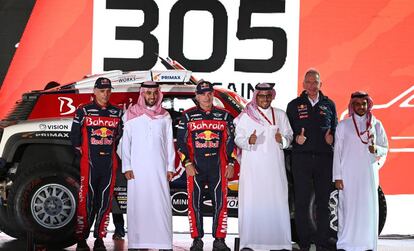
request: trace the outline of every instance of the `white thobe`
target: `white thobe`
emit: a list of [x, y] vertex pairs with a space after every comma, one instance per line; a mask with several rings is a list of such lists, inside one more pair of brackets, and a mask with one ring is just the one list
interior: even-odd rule
[[[369, 152], [368, 145], [363, 143], [357, 134], [352, 118], [348, 118], [340, 122], [336, 128], [333, 167], [333, 181], [338, 180], [343, 180], [344, 189], [339, 191], [338, 214], [338, 237], [337, 248], [349, 251], [377, 250], [378, 226], [378, 195], [377, 191], [379, 183], [379, 169], [381, 166], [381, 158], [385, 158], [388, 150], [388, 143], [385, 131], [380, 121], [373, 117], [370, 131], [376, 146], [377, 152], [373, 154]], [[366, 116], [362, 116], [355, 115], [355, 120], [360, 132], [366, 130]], [[367, 143], [367, 133], [360, 137]]]
[[127, 121], [124, 125], [122, 141], [122, 172], [132, 170], [136, 178], [128, 180], [127, 191], [128, 195], [127, 204], [128, 244], [128, 248], [133, 249], [143, 248], [154, 249], [172, 249], [172, 216], [169, 183], [167, 179], [167, 171], [175, 172], [175, 154], [172, 129], [172, 122], [169, 115], [159, 119], [150, 119], [146, 114]]
[[[291, 238], [290, 216], [288, 198], [288, 184], [286, 175], [284, 154], [283, 149], [288, 147], [292, 141], [293, 135], [286, 113], [278, 108], [270, 108], [262, 111], [272, 123], [272, 114], [271, 109], [273, 109], [276, 120], [275, 126], [271, 124], [261, 117], [264, 125], [257, 123], [245, 113], [241, 115], [235, 120], [236, 128], [235, 144], [242, 149], [239, 183], [239, 209], [238, 209], [240, 244], [240, 248], [247, 247], [256, 250], [265, 250], [292, 249]], [[257, 140], [255, 145], [249, 145], [249, 137], [256, 129]], [[282, 143], [280, 144], [274, 139], [278, 128], [282, 136]]]

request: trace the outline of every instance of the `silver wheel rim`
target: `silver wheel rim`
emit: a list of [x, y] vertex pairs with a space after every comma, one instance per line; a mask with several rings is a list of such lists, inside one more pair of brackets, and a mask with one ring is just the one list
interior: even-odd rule
[[52, 183], [43, 186], [36, 191], [32, 198], [31, 203], [31, 212], [33, 217], [37, 223], [46, 228], [51, 229], [56, 229], [61, 228], [68, 224], [71, 221], [75, 214], [76, 208], [75, 199], [71, 191], [66, 187], [62, 185], [54, 183]]

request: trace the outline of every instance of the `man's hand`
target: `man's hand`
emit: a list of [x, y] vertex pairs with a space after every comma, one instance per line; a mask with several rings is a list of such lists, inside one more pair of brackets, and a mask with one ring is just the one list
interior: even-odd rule
[[335, 180], [335, 185], [336, 189], [341, 190], [343, 190], [344, 187], [343, 180]]
[[281, 145], [282, 141], [282, 136], [280, 132], [280, 130], [278, 127], [276, 134], [275, 133], [275, 138], [276, 142], [280, 143]]
[[229, 163], [226, 167], [225, 176], [228, 180], [229, 179], [233, 178], [234, 174], [234, 164]]
[[256, 130], [254, 130], [254, 132], [250, 135], [249, 139], [249, 143], [250, 145], [254, 145], [255, 144], [257, 139]]
[[305, 143], [306, 139], [305, 134], [304, 136], [305, 130], [306, 129], [302, 128], [301, 131], [300, 135], [297, 135], [296, 138], [296, 143], [300, 145], [303, 145]]
[[167, 180], [170, 182], [172, 180], [174, 173], [175, 172], [172, 172], [168, 171], [167, 174]]
[[372, 144], [368, 146], [369, 150], [369, 151], [371, 154], [375, 154], [376, 152], [376, 146], [373, 144]]
[[325, 140], [328, 145], [332, 145], [333, 143], [334, 138], [332, 134], [331, 135], [331, 131], [330, 128], [329, 128], [326, 133], [325, 136]]
[[187, 177], [191, 176], [195, 176], [197, 173], [198, 175], [198, 173], [193, 164], [191, 163], [188, 164], [187, 163], [185, 167], [186, 171]]
[[132, 170], [128, 170], [130, 171], [126, 171], [124, 174], [126, 179], [129, 180], [136, 178], [134, 176], [134, 174]]
[[375, 154], [376, 152], [376, 147], [374, 141], [374, 139], [373, 134], [370, 138], [370, 145], [368, 146], [369, 150], [370, 153]]

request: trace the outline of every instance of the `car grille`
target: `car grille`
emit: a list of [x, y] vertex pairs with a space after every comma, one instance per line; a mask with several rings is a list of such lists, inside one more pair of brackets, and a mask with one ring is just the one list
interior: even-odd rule
[[13, 109], [7, 116], [5, 120], [10, 121], [22, 120], [26, 120], [30, 114], [33, 108], [37, 101], [39, 95], [37, 94], [29, 93], [31, 94], [24, 94], [21, 100], [17, 101], [16, 104]]

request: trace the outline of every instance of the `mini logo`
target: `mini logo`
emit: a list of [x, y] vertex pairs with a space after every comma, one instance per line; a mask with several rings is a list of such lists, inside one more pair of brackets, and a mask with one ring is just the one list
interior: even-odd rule
[[47, 128], [48, 127], [44, 124], [40, 124], [39, 126], [40, 130], [45, 131]]
[[112, 114], [116, 114], [117, 112], [117, 110], [111, 109], [109, 110], [108, 111]]
[[175, 212], [180, 213], [186, 213], [188, 210], [188, 196], [186, 192], [176, 192], [178, 193], [174, 193], [171, 197], [172, 207]]

